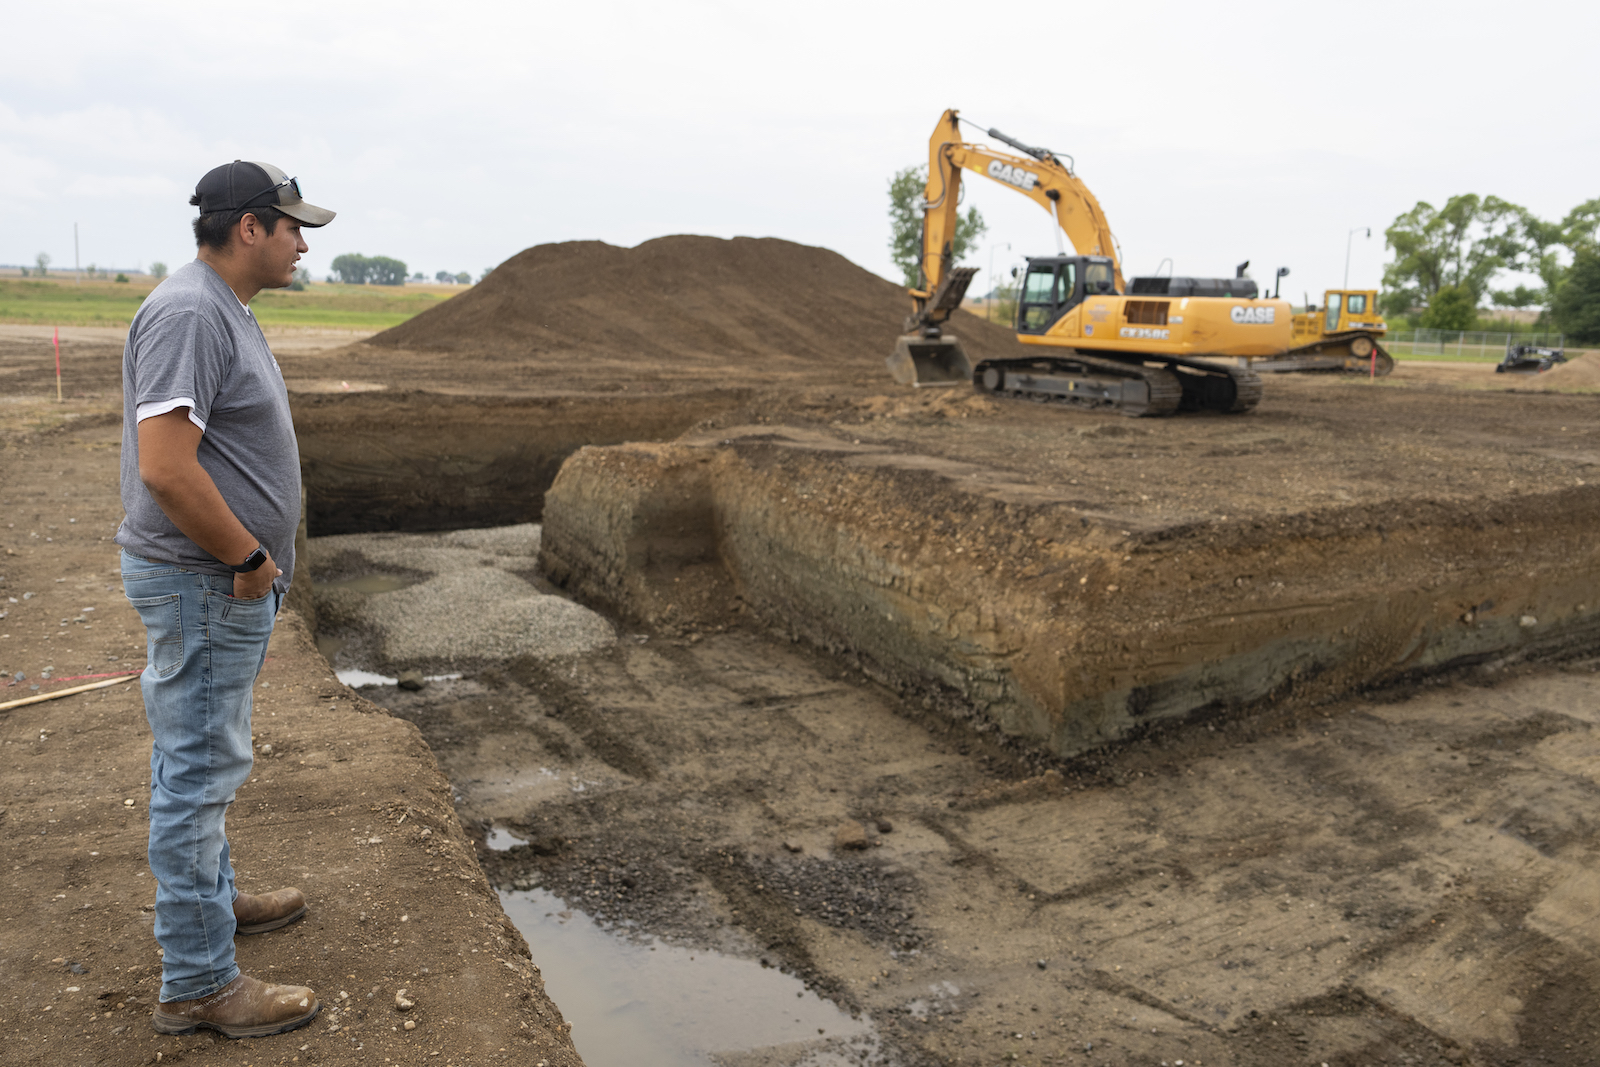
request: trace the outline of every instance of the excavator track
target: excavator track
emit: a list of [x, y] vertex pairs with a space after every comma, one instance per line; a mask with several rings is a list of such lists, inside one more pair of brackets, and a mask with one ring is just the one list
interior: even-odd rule
[[1157, 357], [1175, 373], [1183, 387], [1182, 411], [1211, 411], [1229, 414], [1242, 414], [1251, 411], [1259, 404], [1263, 391], [1261, 378], [1248, 368], [1177, 357]]
[[1115, 411], [1130, 417], [1162, 417], [1182, 411], [1248, 412], [1257, 406], [1262, 396], [1262, 380], [1250, 370], [1196, 359], [1164, 356], [1109, 357], [1075, 352], [1071, 355], [980, 362], [973, 372], [974, 387], [981, 392], [1004, 397]]
[[976, 390], [993, 396], [1101, 410], [1113, 410], [1131, 417], [1167, 416], [1177, 413], [1184, 399], [1184, 389], [1176, 373], [1164, 368], [1074, 354], [1070, 356], [1047, 356], [1036, 358], [981, 361], [974, 369], [972, 380]]

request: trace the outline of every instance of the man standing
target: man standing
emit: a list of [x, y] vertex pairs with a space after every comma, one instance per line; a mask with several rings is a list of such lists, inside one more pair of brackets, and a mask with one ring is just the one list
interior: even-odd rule
[[163, 979], [153, 1023], [160, 1033], [187, 1033], [204, 1026], [234, 1038], [279, 1033], [310, 1023], [321, 1007], [310, 988], [267, 984], [241, 973], [234, 960], [234, 935], [264, 932], [300, 919], [308, 908], [297, 888], [256, 896], [237, 892], [225, 832], [225, 811], [252, 768], [251, 697], [279, 606], [292, 578], [300, 501], [299, 459], [286, 390], [279, 368], [247, 304], [261, 289], [288, 287], [305, 245], [300, 230], [329, 223], [335, 213], [303, 201], [297, 181], [269, 164], [237, 161], [208, 172], [195, 188], [197, 259], [173, 273], [144, 303], [132, 322], [125, 350], [121, 493], [126, 516], [117, 533], [125, 591], [147, 628], [148, 658], [140, 686], [153, 738], [148, 859], [158, 884], [154, 933], [163, 951]]

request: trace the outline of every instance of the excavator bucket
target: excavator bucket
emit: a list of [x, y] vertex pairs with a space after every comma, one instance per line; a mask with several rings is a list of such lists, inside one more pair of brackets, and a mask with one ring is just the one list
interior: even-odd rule
[[956, 384], [971, 381], [972, 366], [959, 340], [950, 336], [928, 339], [915, 334], [899, 337], [894, 352], [885, 362], [896, 383], [918, 387]]

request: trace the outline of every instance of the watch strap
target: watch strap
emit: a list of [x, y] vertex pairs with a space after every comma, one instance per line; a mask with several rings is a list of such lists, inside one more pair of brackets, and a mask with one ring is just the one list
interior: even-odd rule
[[264, 547], [258, 544], [254, 551], [239, 565], [228, 565], [234, 573], [251, 573], [258, 569], [266, 562], [268, 555]]

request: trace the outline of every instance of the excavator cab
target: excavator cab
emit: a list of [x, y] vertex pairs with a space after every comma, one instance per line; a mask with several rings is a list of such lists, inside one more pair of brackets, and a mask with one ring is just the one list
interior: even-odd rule
[[1019, 333], [1043, 334], [1064, 314], [1083, 300], [1086, 295], [1114, 293], [1114, 263], [1107, 257], [1076, 256], [1030, 258], [1019, 301], [1016, 328]]

